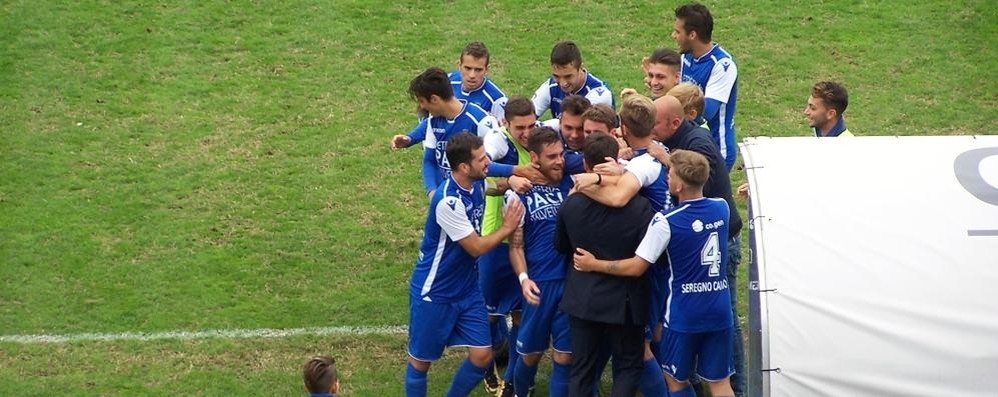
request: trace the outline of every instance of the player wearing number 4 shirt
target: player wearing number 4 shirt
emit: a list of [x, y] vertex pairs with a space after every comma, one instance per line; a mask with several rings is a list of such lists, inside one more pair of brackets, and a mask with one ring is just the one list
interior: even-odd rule
[[709, 382], [712, 395], [719, 396], [733, 395], [728, 377], [734, 372], [731, 348], [732, 319], [728, 285], [726, 280], [727, 242], [729, 215], [727, 202], [721, 199], [703, 197], [702, 188], [709, 175], [710, 167], [706, 158], [696, 152], [677, 150], [672, 154], [669, 172], [671, 193], [678, 197], [680, 202], [676, 208], [655, 214], [633, 258], [617, 261], [598, 260], [583, 249], [574, 256], [574, 266], [581, 271], [596, 271], [618, 275], [630, 275], [641, 274], [664, 254], [671, 274], [670, 291], [665, 303], [663, 345], [658, 359], [666, 373], [671, 396], [695, 396], [688, 380], [694, 372]]

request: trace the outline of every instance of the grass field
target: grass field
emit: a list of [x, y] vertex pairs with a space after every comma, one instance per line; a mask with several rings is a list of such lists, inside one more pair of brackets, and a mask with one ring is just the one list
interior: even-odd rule
[[[338, 1], [326, 4], [290, 2], [7, 2], [0, 3], [0, 335], [154, 332], [182, 330], [402, 325], [407, 322], [408, 280], [426, 213], [416, 150], [390, 152], [387, 139], [414, 126], [413, 105], [405, 93], [409, 79], [428, 66], [451, 68], [466, 41], [483, 40], [493, 52], [491, 76], [508, 95], [530, 95], [550, 71], [546, 58], [554, 42], [571, 38], [581, 46], [587, 68], [616, 88], [641, 87], [640, 58], [659, 46], [675, 47], [669, 36], [675, 3], [529, 2], [422, 2]], [[740, 137], [809, 135], [801, 112], [810, 86], [819, 79], [841, 80], [849, 89], [848, 128], [859, 135], [991, 134], [998, 128], [998, 12], [989, 1], [930, 1], [910, 3], [855, 1], [708, 1], [715, 16], [715, 39], [734, 55], [740, 71], [737, 131]], [[53, 395], [294, 395], [301, 393], [300, 366], [311, 353], [333, 354], [340, 364], [344, 395], [402, 395], [405, 335], [392, 334], [47, 343], [0, 342], [0, 396]], [[442, 395], [460, 356], [452, 352], [430, 372], [430, 395]], [[733, 172], [736, 187], [745, 173]]]

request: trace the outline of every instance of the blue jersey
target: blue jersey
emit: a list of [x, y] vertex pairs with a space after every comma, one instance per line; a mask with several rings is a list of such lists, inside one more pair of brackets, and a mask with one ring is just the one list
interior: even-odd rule
[[437, 187], [430, 204], [419, 255], [413, 273], [410, 288], [411, 297], [433, 302], [452, 302], [472, 294], [478, 294], [476, 259], [464, 250], [457, 242], [473, 233], [480, 234], [482, 217], [484, 210], [484, 183], [476, 180], [471, 190], [463, 189], [453, 178], [449, 177]]
[[561, 114], [561, 103], [567, 95], [580, 95], [586, 97], [592, 105], [603, 104], [615, 108], [614, 98], [609, 85], [586, 71], [582, 70], [586, 75], [586, 81], [580, 89], [572, 93], [565, 93], [552, 77], [548, 78], [535, 92], [532, 98], [537, 116], [540, 117], [547, 109], [551, 108], [552, 118], [559, 118]]
[[691, 333], [713, 331], [733, 327], [729, 286], [726, 279], [729, 212], [727, 202], [719, 198], [701, 198], [682, 202], [676, 209], [656, 214], [649, 225], [644, 237], [635, 254], [650, 263], [655, 263], [664, 253], [671, 273], [663, 320], [665, 327], [675, 331]]
[[450, 175], [450, 166], [446, 156], [446, 149], [447, 141], [453, 136], [464, 131], [483, 137], [500, 127], [494, 117], [480, 107], [471, 103], [464, 102], [464, 107], [457, 117], [452, 120], [442, 116], [433, 116], [424, 120], [408, 135], [415, 140], [420, 135], [424, 136], [424, 185], [428, 191], [440, 184]]
[[715, 43], [711, 50], [699, 58], [693, 58], [691, 53], [682, 54], [681, 75], [682, 82], [691, 82], [697, 85], [703, 90], [706, 103], [704, 114], [710, 131], [715, 142], [718, 146], [728, 169], [732, 168], [736, 155], [736, 141], [734, 125], [737, 91], [737, 68], [731, 56]]
[[459, 71], [453, 71], [448, 74], [455, 97], [464, 101], [476, 104], [484, 110], [490, 113], [498, 120], [504, 119], [504, 109], [507, 99], [504, 93], [486, 76], [482, 85], [473, 91], [467, 92], [463, 90], [461, 75]]
[[625, 167], [625, 169], [637, 178], [641, 186], [639, 194], [649, 200], [653, 210], [657, 212], [670, 209], [672, 207], [671, 196], [669, 192], [667, 176], [667, 169], [654, 157], [647, 153], [647, 149], [643, 148], [634, 151], [635, 156], [631, 159]]
[[[525, 207], [524, 219], [522, 224], [524, 237], [524, 252], [530, 279], [538, 282], [564, 280], [566, 272], [566, 257], [553, 247], [556, 228], [557, 215], [562, 203], [574, 184], [572, 178], [566, 175], [557, 186], [539, 185], [534, 185], [532, 189], [518, 197]], [[516, 193], [508, 192], [506, 196], [507, 201], [515, 199]]]

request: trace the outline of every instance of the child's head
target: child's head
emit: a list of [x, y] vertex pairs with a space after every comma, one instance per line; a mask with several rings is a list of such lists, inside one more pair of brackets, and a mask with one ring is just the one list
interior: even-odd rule
[[677, 85], [668, 92], [668, 95], [676, 97], [683, 106], [686, 118], [690, 120], [694, 120], [699, 116], [703, 114], [705, 103], [704, 95], [700, 88], [692, 83], [687, 82]]
[[307, 391], [311, 393], [337, 393], [339, 388], [339, 384], [335, 367], [335, 360], [327, 356], [315, 356], [305, 363], [303, 371], [304, 384]]

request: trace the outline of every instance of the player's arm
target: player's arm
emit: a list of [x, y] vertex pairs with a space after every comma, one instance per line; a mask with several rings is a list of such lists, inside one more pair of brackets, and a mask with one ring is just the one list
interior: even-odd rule
[[620, 260], [605, 260], [597, 259], [589, 252], [581, 248], [577, 248], [573, 260], [574, 268], [579, 271], [584, 272], [596, 272], [619, 276], [635, 277], [643, 275], [651, 264], [638, 256]]
[[549, 86], [550, 84], [549, 79], [544, 81], [536, 91], [532, 97], [532, 101], [535, 109], [536, 116], [539, 117], [547, 111], [550, 106], [551, 99]]
[[[623, 207], [637, 194], [641, 187], [640, 183], [637, 176], [630, 172], [620, 176], [605, 176], [594, 174], [580, 174], [582, 184], [579, 184], [578, 191], [600, 203], [612, 207]], [[595, 178], [597, 182], [591, 181]]]
[[391, 142], [392, 149], [399, 149], [408, 147], [424, 140], [426, 136], [426, 130], [428, 129], [429, 121], [429, 117], [421, 121], [415, 128], [406, 135], [394, 135]]
[[[534, 281], [530, 280], [527, 271], [527, 263], [525, 257], [524, 242], [523, 219], [525, 215], [521, 215], [519, 223], [509, 240], [509, 254], [511, 266], [514, 272], [518, 277], [521, 288], [521, 292], [528, 303], [535, 305], [539, 304], [539, 289]], [[523, 206], [518, 194], [507, 192], [504, 200], [506, 204], [504, 208], [508, 214], [510, 205], [515, 203]]]
[[[472, 232], [465, 235], [459, 239], [447, 232], [466, 252], [475, 257], [481, 256], [494, 248], [503, 240], [510, 236], [516, 229], [524, 213], [524, 209], [522, 203], [515, 203], [507, 208], [502, 225], [498, 230], [484, 237], [479, 235], [471, 228]], [[460, 205], [461, 210], [459, 215], [464, 218], [463, 222], [467, 222], [467, 226], [470, 227], [470, 222], [464, 215], [463, 205]], [[445, 208], [444, 213], [451, 213], [449, 204], [444, 204]], [[440, 217], [441, 211], [441, 207], [438, 203], [438, 218]], [[445, 201], [441, 199], [441, 204]], [[456, 201], [460, 204], [460, 199]]]
[[590, 253], [583, 249], [579, 248], [573, 258], [573, 265], [577, 271], [591, 271], [620, 276], [641, 276], [651, 264], [655, 262], [666, 249], [671, 238], [671, 231], [668, 221], [663, 214], [657, 213], [652, 219], [648, 226], [644, 236], [633, 257], [620, 260], [601, 260], [596, 258]]
[[490, 113], [498, 120], [502, 120], [505, 119], [505, 107], [508, 101], [508, 99], [500, 90], [499, 93], [501, 96], [493, 101], [492, 106]]
[[730, 58], [726, 58], [717, 62], [712, 69], [708, 82], [704, 90], [705, 106], [703, 117], [708, 120], [713, 118], [718, 112], [721, 107], [729, 100], [731, 92], [737, 79], [737, 68]]
[[440, 170], [436, 162], [434, 149], [424, 148], [424, 152], [422, 164], [422, 172], [424, 187], [429, 197], [431, 197], [438, 184], [441, 179]]
[[509, 252], [510, 262], [514, 272], [518, 277], [521, 288], [521, 292], [527, 302], [534, 305], [538, 305], [540, 300], [540, 292], [535, 282], [529, 278], [527, 271], [527, 266], [525, 258], [523, 228], [519, 226], [510, 239], [509, 246]]
[[612, 108], [614, 107], [613, 98], [613, 94], [609, 87], [604, 86], [602, 87], [597, 87], [589, 90], [589, 92], [584, 96], [590, 101], [592, 105], [603, 104]]

